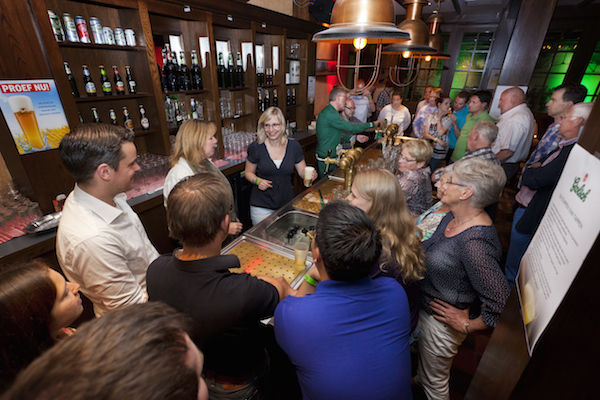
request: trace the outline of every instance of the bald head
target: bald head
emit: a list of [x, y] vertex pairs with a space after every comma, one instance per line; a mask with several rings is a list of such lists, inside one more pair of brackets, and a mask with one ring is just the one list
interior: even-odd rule
[[498, 105], [502, 114], [521, 104], [525, 103], [525, 92], [521, 88], [517, 87], [512, 87], [505, 90], [501, 95]]
[[350, 117], [354, 116], [355, 110], [355, 103], [353, 99], [349, 97], [346, 100], [344, 109], [342, 115], [346, 120], [350, 120]]

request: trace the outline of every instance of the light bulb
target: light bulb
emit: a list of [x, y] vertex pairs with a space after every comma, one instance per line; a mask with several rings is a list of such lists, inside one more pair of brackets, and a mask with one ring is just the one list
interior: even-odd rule
[[428, 55], [425, 57], [425, 61], [427, 62], [431, 61], [431, 57], [432, 56]]
[[360, 38], [356, 38], [353, 40], [353, 44], [356, 50], [361, 50], [366, 46], [367, 42], [368, 41], [364, 38], [362, 38], [358, 37]]
[[409, 58], [411, 56], [411, 52], [409, 51], [404, 51], [402, 54], [403, 58]]

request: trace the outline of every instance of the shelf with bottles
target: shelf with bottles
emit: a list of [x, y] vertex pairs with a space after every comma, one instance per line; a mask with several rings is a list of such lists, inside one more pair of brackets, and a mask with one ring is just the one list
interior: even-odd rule
[[168, 129], [171, 135], [173, 130], [175, 130], [175, 134], [182, 122], [188, 119], [196, 119], [209, 122], [213, 120], [214, 112], [214, 103], [211, 98], [199, 98], [180, 95], [170, 95], [165, 97], [164, 107]]
[[130, 51], [137, 52], [146, 51], [146, 47], [140, 46], [119, 46], [103, 44], [80, 43], [66, 42], [59, 42], [58, 46], [62, 48], [72, 48], [83, 49], [98, 50], [121, 51]]
[[113, 95], [87, 96], [75, 98], [75, 103], [86, 103], [100, 101], [114, 101], [143, 98], [153, 96], [149, 93], [137, 93], [135, 94]]
[[163, 94], [167, 96], [174, 95], [186, 95], [205, 94], [209, 93], [209, 91], [205, 89], [202, 89], [198, 90], [190, 90], [170, 91], [163, 91]]
[[83, 123], [106, 123], [119, 126], [123, 126], [134, 131], [138, 137], [155, 133], [160, 133], [158, 117], [155, 115], [149, 114], [146, 108], [146, 104], [142, 103], [135, 99], [128, 99], [118, 106], [114, 104], [104, 102], [97, 104], [78, 104], [79, 121]]

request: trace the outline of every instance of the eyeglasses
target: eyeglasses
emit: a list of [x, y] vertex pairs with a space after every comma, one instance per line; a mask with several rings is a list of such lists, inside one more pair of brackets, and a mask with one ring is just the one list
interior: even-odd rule
[[454, 185], [464, 187], [469, 187], [471, 186], [455, 182], [452, 182], [452, 179], [448, 179], [447, 181], [442, 184]]
[[263, 125], [265, 129], [268, 128], [279, 128], [281, 125], [281, 123], [276, 123], [272, 124], [265, 124]]
[[416, 162], [416, 159], [407, 159], [405, 156], [401, 155], [399, 156], [399, 160], [402, 160], [406, 162]]
[[351, 110], [355, 110], [355, 107], [349, 107], [345, 106], [345, 109]]

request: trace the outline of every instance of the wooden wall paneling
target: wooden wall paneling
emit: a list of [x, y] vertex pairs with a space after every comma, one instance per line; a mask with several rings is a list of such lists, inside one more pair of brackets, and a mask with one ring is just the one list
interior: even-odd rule
[[[207, 57], [207, 65], [211, 84], [210, 89], [210, 93], [213, 99], [214, 109], [213, 111], [214, 119], [217, 128], [218, 150], [219, 158], [224, 158], [224, 147], [223, 134], [221, 129], [222, 123], [218, 104], [219, 94], [219, 89], [217, 83], [218, 82], [216, 69], [217, 65], [216, 42], [213, 14], [209, 14], [207, 18], [207, 25], [209, 37], [210, 53]], [[248, 78], [248, 74], [246, 72], [246, 79]]]
[[557, 0], [533, 0], [522, 2], [514, 31], [506, 55], [498, 83], [501, 85], [528, 85], [546, 34]]
[[569, 67], [565, 76], [564, 83], [580, 84], [580, 83], [594, 51], [596, 44], [600, 38], [600, 32], [596, 26], [588, 23], [583, 25], [583, 31], [576, 50], [573, 55]]

